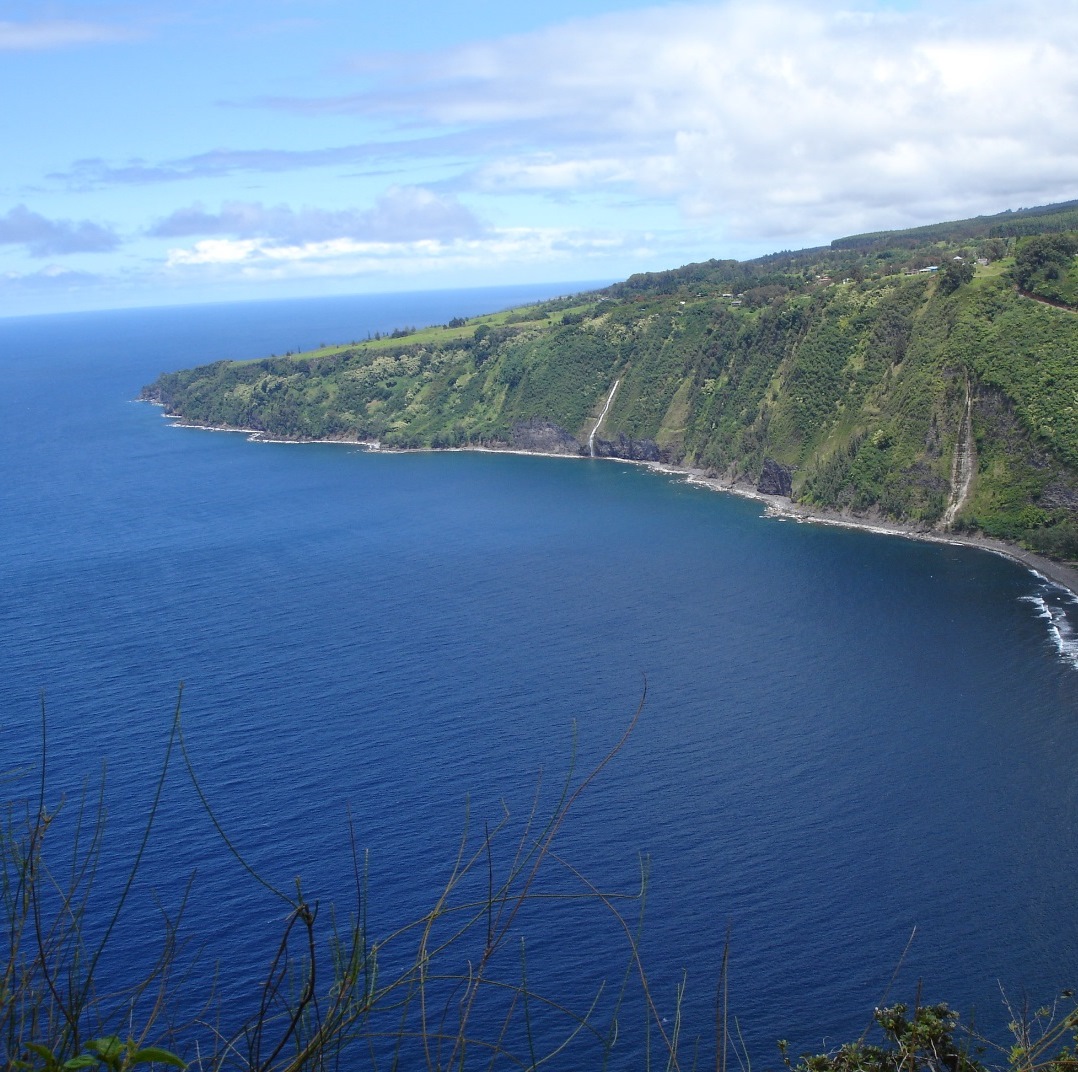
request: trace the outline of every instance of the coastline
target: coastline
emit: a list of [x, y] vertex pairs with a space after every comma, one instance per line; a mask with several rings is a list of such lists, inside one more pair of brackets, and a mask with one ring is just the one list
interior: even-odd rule
[[[161, 414], [176, 427], [245, 434], [250, 442], [300, 445], [313, 444], [350, 446], [381, 453], [442, 453], [457, 452], [502, 454], [554, 458], [609, 461], [642, 466], [654, 472], [676, 477], [697, 486], [758, 501], [765, 505], [765, 516], [777, 519], [855, 529], [888, 536], [976, 549], [1008, 558], [1055, 586], [1067, 591], [1078, 600], [1078, 567], [1046, 558], [1004, 541], [982, 536], [961, 535], [928, 529], [914, 524], [873, 519], [797, 504], [790, 497], [761, 493], [751, 485], [709, 476], [704, 470], [664, 463], [617, 458], [592, 459], [585, 455], [517, 449], [511, 447], [473, 446], [442, 448], [409, 448], [385, 447], [377, 440], [333, 438], [315, 439], [274, 439], [255, 429], [236, 428], [185, 421], [183, 416], [166, 412]], [[160, 402], [150, 404], [165, 408]]]
[[1008, 558], [1052, 584], [1069, 592], [1078, 600], [1078, 568], [1047, 558], [1005, 541], [983, 536], [957, 534], [925, 528], [916, 524], [868, 518], [802, 505], [785, 496], [760, 493], [752, 486], [709, 477], [703, 471], [659, 463], [632, 463], [646, 465], [656, 471], [680, 477], [691, 483], [764, 503], [766, 515], [777, 519], [847, 528], [924, 542], [976, 549]]

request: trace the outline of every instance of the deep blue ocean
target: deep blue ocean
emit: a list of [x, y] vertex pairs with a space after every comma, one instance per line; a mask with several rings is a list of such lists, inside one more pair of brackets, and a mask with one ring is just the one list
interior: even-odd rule
[[[185, 735], [204, 789], [231, 840], [270, 881], [288, 889], [298, 874], [326, 920], [332, 902], [345, 917], [355, 901], [349, 820], [366, 874], [363, 903], [373, 937], [423, 915], [450, 874], [465, 829], [473, 847], [509, 811], [491, 863], [506, 868], [534, 800], [547, 815], [568, 776], [576, 782], [615, 744], [648, 689], [636, 731], [575, 805], [558, 838], [559, 855], [605, 890], [635, 891], [643, 858], [650, 872], [640, 949], [659, 1014], [672, 1026], [681, 985], [681, 1034], [706, 1062], [714, 1047], [714, 1005], [724, 938], [730, 932], [729, 1006], [757, 1068], [777, 1067], [776, 1038], [813, 1051], [859, 1035], [884, 1000], [948, 1000], [994, 1034], [1008, 1021], [1000, 992], [1039, 1004], [1078, 982], [1078, 666], [1072, 599], [1014, 563], [986, 553], [765, 518], [759, 506], [620, 463], [461, 453], [391, 455], [342, 446], [249, 443], [243, 435], [177, 428], [134, 396], [161, 372], [221, 358], [249, 358], [507, 306], [567, 289], [549, 286], [80, 314], [0, 320], [0, 770], [33, 764], [39, 751], [41, 692], [47, 709], [49, 799], [73, 811], [82, 786], [105, 778], [108, 821], [102, 894], [120, 882], [154, 791], [181, 680]], [[228, 1017], [253, 1009], [285, 912], [227, 853], [179, 765], [172, 767], [150, 848], [106, 966], [120, 975], [148, 959], [162, 910], [174, 911], [194, 873], [183, 923], [192, 995], [216, 972]], [[509, 961], [515, 971], [524, 939], [529, 981], [581, 1010], [605, 978], [607, 1010], [625, 973], [627, 943], [601, 907], [548, 900], [514, 920]], [[627, 998], [615, 1065], [643, 1067], [639, 997]], [[556, 863], [537, 891], [581, 890]], [[10, 798], [34, 791], [31, 777], [3, 783]]]

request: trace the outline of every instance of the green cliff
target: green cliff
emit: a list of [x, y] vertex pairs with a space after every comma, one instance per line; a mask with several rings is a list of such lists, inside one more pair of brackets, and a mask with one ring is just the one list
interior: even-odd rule
[[281, 439], [370, 439], [392, 448], [504, 447], [664, 461], [756, 483], [813, 506], [1001, 537], [1059, 557], [1078, 555], [1078, 202], [906, 230], [854, 236], [813, 250], [779, 253], [750, 262], [714, 261], [636, 276], [604, 290], [438, 327], [254, 362], [224, 362], [164, 375], [142, 392], [190, 422], [257, 430]]

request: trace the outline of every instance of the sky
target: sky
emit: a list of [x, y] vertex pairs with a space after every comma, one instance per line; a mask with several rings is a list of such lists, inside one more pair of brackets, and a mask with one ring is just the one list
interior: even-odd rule
[[1078, 4], [1065, 0], [722, 0], [710, 3], [645, 3], [632, 0], [397, 0], [391, 5], [342, 0], [0, 2], [0, 316], [116, 307], [543, 282], [611, 280], [709, 258], [742, 257], [827, 243], [834, 237], [1078, 198]]

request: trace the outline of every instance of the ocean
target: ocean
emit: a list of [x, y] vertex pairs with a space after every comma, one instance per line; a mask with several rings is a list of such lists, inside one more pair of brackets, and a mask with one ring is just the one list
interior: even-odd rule
[[[1009, 560], [984, 552], [766, 518], [759, 505], [618, 462], [465, 453], [385, 455], [348, 446], [251, 443], [243, 435], [177, 428], [135, 395], [161, 372], [222, 358], [250, 358], [488, 311], [572, 289], [551, 286], [126, 311], [0, 320], [0, 751], [9, 800], [34, 799], [45, 703], [48, 801], [69, 817], [103, 779], [108, 819], [89, 934], [99, 933], [141, 836], [163, 760], [181, 681], [184, 736], [202, 791], [233, 846], [270, 884], [291, 891], [297, 875], [323, 921], [355, 911], [358, 860], [362, 912], [375, 939], [427, 914], [451, 875], [462, 840], [480, 857], [463, 891], [479, 896], [555, 807], [617, 743], [644, 699], [633, 733], [573, 804], [532, 900], [508, 921], [505, 972], [580, 1012], [598, 995], [597, 1021], [612, 1014], [627, 965], [627, 934], [597, 899], [562, 899], [590, 888], [630, 895], [647, 872], [646, 908], [619, 900], [638, 943], [658, 1021], [709, 1060], [723, 947], [729, 935], [729, 1008], [756, 1068], [778, 1067], [777, 1038], [814, 1052], [859, 1036], [885, 1001], [948, 1001], [1001, 1040], [1009, 1017], [1001, 994], [1040, 1005], [1078, 981], [1078, 654], [1075, 600]], [[165, 913], [182, 913], [183, 999], [193, 1007], [215, 982], [226, 1023], [255, 1009], [287, 912], [231, 855], [174, 754], [153, 833], [102, 970], [123, 979], [148, 962]], [[635, 983], [621, 1008], [611, 1067], [642, 1067], [645, 1010]], [[556, 1067], [590, 1066], [599, 1045], [584, 1032]], [[380, 951], [381, 979], [403, 963], [408, 936]], [[534, 1030], [546, 1044], [559, 1018], [545, 1005]], [[477, 1010], [476, 1029], [494, 1038], [499, 1013]], [[463, 972], [476, 951], [465, 945], [449, 967]], [[505, 819], [487, 858], [484, 838]]]

